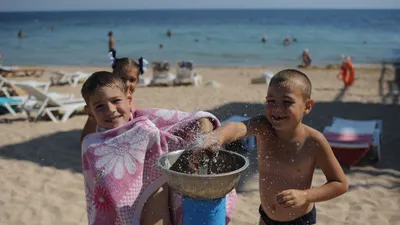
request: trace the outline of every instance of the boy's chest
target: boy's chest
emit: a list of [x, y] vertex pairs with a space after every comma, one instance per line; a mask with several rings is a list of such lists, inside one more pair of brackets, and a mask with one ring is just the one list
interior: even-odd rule
[[296, 147], [296, 145], [279, 145], [276, 143], [267, 143], [261, 148], [259, 148], [258, 153], [259, 159], [258, 157], [260, 172], [271, 173], [283, 175], [285, 174], [293, 176], [297, 173], [304, 173], [304, 171], [309, 170], [315, 166], [315, 159], [312, 153], [312, 150], [305, 145]]

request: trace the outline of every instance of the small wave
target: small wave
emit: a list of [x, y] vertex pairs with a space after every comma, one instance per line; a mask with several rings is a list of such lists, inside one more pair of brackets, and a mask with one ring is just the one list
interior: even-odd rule
[[228, 58], [237, 59], [237, 58], [244, 59], [242, 58], [249, 59], [260, 59], [261, 57], [261, 56], [257, 54], [247, 53], [221, 53], [203, 52], [192, 52], [191, 54], [199, 56], [216, 57]]

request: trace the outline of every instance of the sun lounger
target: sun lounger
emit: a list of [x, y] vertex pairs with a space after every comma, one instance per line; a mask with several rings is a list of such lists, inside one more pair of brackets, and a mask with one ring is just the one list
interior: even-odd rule
[[146, 77], [139, 77], [138, 86], [139, 87], [146, 87], [150, 85], [152, 81], [152, 78]]
[[196, 86], [202, 83], [202, 76], [195, 73], [194, 68], [194, 63], [190, 61], [179, 61], [181, 62], [177, 62], [177, 73], [175, 81], [174, 79], [174, 84], [179, 85], [184, 84], [188, 84]]
[[[227, 144], [227, 146], [229, 146], [233, 145], [232, 147], [235, 148], [240, 147], [238, 148], [243, 149], [247, 152], [249, 152], [253, 150], [256, 146], [256, 138], [254, 137], [250, 137], [231, 143]], [[230, 122], [239, 122], [244, 121], [249, 119], [250, 118], [246, 117], [234, 115], [234, 116], [231, 117], [221, 122], [222, 125], [227, 123]], [[230, 147], [226, 147], [229, 148], [231, 148]]]
[[13, 66], [6, 66], [0, 65], [0, 75], [7, 77], [8, 75], [19, 76], [40, 76], [44, 73], [44, 69], [38, 68], [23, 69], [19, 67]]
[[174, 83], [175, 78], [176, 80], [176, 75], [170, 72], [170, 67], [169, 62], [153, 62], [153, 75], [150, 86], [151, 85], [154, 86], [161, 85], [172, 86]]
[[381, 150], [380, 148], [382, 140], [382, 120], [369, 120], [365, 121], [355, 120], [351, 120], [334, 117], [332, 125], [324, 128], [323, 132], [334, 152], [338, 160], [342, 165], [350, 167], [356, 164], [370, 151], [374, 153], [377, 160], [379, 161], [381, 156]]
[[251, 84], [265, 84], [269, 85], [270, 80], [271, 80], [274, 75], [272, 72], [268, 71], [264, 72], [261, 76], [262, 77], [252, 79], [251, 82]]
[[9, 89], [13, 89], [12, 85], [23, 84], [24, 84], [40, 88], [41, 89], [45, 92], [47, 92], [51, 84], [50, 82], [43, 82], [31, 80], [21, 81], [9, 80], [0, 75], [0, 90], [7, 96], [11, 96]]
[[13, 108], [12, 107], [14, 106], [22, 103], [22, 100], [20, 99], [15, 99], [7, 97], [0, 97], [0, 106], [2, 106], [6, 108], [8, 112], [15, 116], [17, 115]]
[[52, 71], [53, 75], [50, 78], [50, 82], [54, 85], [60, 85], [67, 84], [67, 83], [73, 87], [76, 87], [79, 82], [87, 79], [90, 75], [89, 73], [86, 73], [78, 71], [74, 72], [56, 71]]
[[[84, 99], [75, 99], [61, 100], [56, 98], [52, 96], [47, 93], [45, 93], [38, 88], [27, 85], [21, 84], [16, 85], [25, 91], [25, 92], [29, 94], [28, 100], [24, 102], [22, 107], [29, 117], [32, 112], [36, 112], [36, 117], [34, 117], [34, 122], [40, 117], [45, 114], [47, 114], [53, 122], [59, 122], [59, 121], [63, 122], [67, 120], [71, 115], [73, 113], [84, 108], [85, 104]], [[58, 112], [63, 111], [63, 115], [60, 120], [54, 115], [54, 112]], [[35, 102], [35, 104], [30, 104], [31, 100]]]
[[[24, 104], [28, 104], [32, 106], [33, 108], [33, 106], [38, 103], [36, 102], [34, 97], [33, 96], [29, 97], [28, 95], [20, 96], [11, 96], [7, 94], [6, 95], [5, 97], [0, 97], [0, 102], [4, 103], [0, 105], [1, 105], [5, 107], [13, 116], [16, 116], [16, 112], [10, 107], [13, 106], [18, 106]], [[51, 97], [60, 101], [72, 100], [73, 98], [73, 94], [62, 94], [55, 92], [47, 92], [46, 94]], [[7, 93], [9, 92], [5, 92], [3, 93]]]

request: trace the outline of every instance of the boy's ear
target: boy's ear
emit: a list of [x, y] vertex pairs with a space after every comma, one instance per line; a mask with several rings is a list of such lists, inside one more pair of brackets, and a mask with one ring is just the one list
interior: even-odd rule
[[131, 93], [129, 90], [128, 93], [127, 98], [130, 105], [132, 105], [133, 98]]
[[88, 115], [93, 117], [93, 115], [90, 109], [86, 104], [84, 107], [85, 112], [88, 114]]
[[310, 99], [308, 99], [305, 104], [304, 116], [305, 115], [306, 115], [310, 113], [315, 103], [314, 100]]

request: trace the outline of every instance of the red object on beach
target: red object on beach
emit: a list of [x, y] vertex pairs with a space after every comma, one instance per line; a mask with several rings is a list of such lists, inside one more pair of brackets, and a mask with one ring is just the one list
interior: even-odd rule
[[370, 149], [371, 148], [354, 148], [336, 147], [332, 147], [332, 149], [337, 159], [342, 166], [350, 167], [353, 166], [359, 162], [367, 153]]
[[326, 131], [325, 130], [324, 135], [330, 144], [333, 151], [337, 159], [342, 166], [350, 167], [358, 163], [367, 153], [367, 152], [371, 150], [372, 146], [367, 143], [373, 143], [373, 134], [353, 134], [337, 133]]

